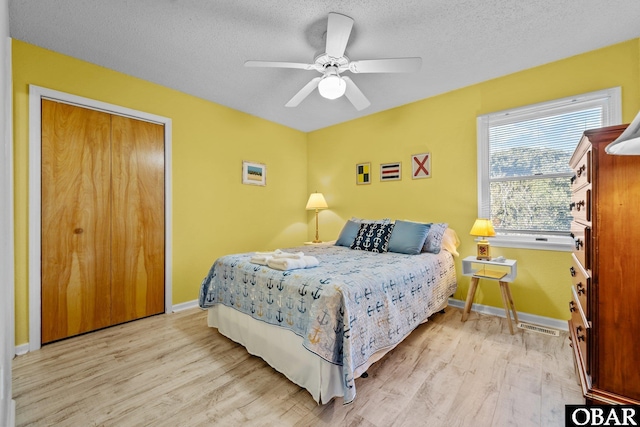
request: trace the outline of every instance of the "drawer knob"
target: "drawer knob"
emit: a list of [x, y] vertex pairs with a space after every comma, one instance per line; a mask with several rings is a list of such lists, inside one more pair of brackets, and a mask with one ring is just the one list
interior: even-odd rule
[[582, 283], [580, 281], [576, 286], [577, 290], [577, 294], [579, 295], [583, 295], [585, 293], [585, 289]]
[[576, 203], [575, 202], [571, 202], [569, 205], [570, 212], [571, 211], [572, 211], [576, 205]]
[[575, 244], [576, 250], [580, 250], [581, 247], [585, 245], [584, 244], [583, 242], [580, 238], [576, 238], [578, 239], [575, 239]]
[[570, 312], [575, 312], [576, 310], [575, 306], [575, 302], [574, 301], [570, 301], [569, 306]]
[[582, 326], [577, 326], [576, 329], [576, 336], [579, 342], [580, 341], [584, 341], [585, 339], [585, 335], [580, 333], [582, 332], [580, 331], [584, 331], [583, 330]]
[[577, 177], [575, 173], [571, 178], [570, 182], [572, 183], [570, 184], [574, 184], [574, 183], [577, 179]]
[[577, 172], [577, 176], [579, 177], [584, 173], [586, 169], [586, 165], [584, 164], [578, 168]]
[[575, 205], [578, 212], [579, 210], [580, 212], [581, 208], [584, 208], [585, 204], [585, 202], [584, 200], [580, 200], [582, 201], [578, 201]]
[[81, 228], [75, 228], [74, 230], [74, 234], [82, 234], [84, 230]]
[[572, 277], [575, 277], [576, 273], [576, 271], [574, 267], [572, 267], [574, 266], [570, 267], [570, 273]]

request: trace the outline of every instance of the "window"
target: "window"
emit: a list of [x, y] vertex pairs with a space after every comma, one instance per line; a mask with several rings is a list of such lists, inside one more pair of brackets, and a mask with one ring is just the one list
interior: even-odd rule
[[496, 246], [518, 247], [542, 249], [571, 250], [573, 242], [569, 237], [572, 217], [569, 208], [571, 194], [570, 181], [573, 174], [568, 162], [585, 130], [621, 123], [620, 87], [485, 115], [478, 117], [478, 217], [492, 218], [497, 235], [491, 242]]

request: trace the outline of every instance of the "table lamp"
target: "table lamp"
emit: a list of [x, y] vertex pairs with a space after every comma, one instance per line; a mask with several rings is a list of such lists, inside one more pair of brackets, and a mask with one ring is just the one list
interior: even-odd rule
[[477, 243], [477, 260], [491, 260], [490, 251], [490, 245], [486, 237], [494, 236], [496, 234], [490, 219], [482, 218], [477, 218], [469, 234], [475, 236], [482, 238]]
[[319, 209], [324, 209], [328, 208], [326, 201], [322, 193], [315, 192], [311, 194], [309, 198], [306, 206], [306, 210], [315, 210], [316, 227], [315, 240], [313, 240], [313, 243], [319, 243], [323, 242], [319, 239], [318, 226], [318, 213]]

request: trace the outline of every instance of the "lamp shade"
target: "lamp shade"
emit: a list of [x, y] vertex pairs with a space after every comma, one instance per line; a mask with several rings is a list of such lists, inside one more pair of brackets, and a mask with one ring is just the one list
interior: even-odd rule
[[639, 112], [632, 122], [618, 138], [605, 147], [606, 154], [619, 155], [640, 155], [640, 114]]
[[307, 210], [321, 209], [325, 209], [329, 207], [328, 206], [324, 197], [322, 193], [312, 193], [309, 198], [306, 207]]
[[318, 86], [318, 90], [321, 96], [327, 99], [336, 99], [340, 97], [345, 94], [346, 88], [346, 83], [340, 76], [333, 74], [325, 76], [319, 83]]
[[470, 232], [470, 235], [482, 237], [496, 236], [494, 235], [496, 234], [490, 219], [482, 218], [477, 218]]

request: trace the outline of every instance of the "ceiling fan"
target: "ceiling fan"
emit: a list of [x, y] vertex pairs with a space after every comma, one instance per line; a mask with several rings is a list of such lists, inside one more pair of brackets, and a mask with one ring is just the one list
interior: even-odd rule
[[272, 61], [256, 61], [252, 60], [244, 62], [246, 67], [289, 68], [319, 71], [323, 76], [314, 78], [307, 84], [284, 105], [288, 107], [295, 107], [317, 88], [321, 96], [328, 99], [335, 99], [345, 95], [357, 110], [361, 110], [369, 106], [370, 102], [350, 78], [341, 74], [346, 71], [353, 73], [397, 73], [414, 72], [419, 70], [422, 62], [420, 57], [395, 58], [352, 61], [344, 55], [354, 22], [352, 18], [338, 13], [330, 12], [328, 16], [328, 22], [326, 34], [326, 52], [316, 57], [314, 63], [310, 64]]

